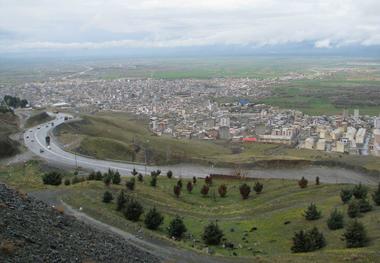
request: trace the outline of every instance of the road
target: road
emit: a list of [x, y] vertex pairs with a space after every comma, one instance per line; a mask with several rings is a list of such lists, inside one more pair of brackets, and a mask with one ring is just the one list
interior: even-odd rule
[[[62, 113], [58, 113], [54, 121], [51, 121], [26, 130], [24, 134], [24, 139], [26, 147], [35, 154], [46, 160], [51, 164], [74, 168], [79, 167], [92, 170], [105, 172], [109, 169], [117, 170], [123, 175], [129, 175], [133, 168], [144, 174], [149, 173], [154, 170], [159, 169], [165, 174], [170, 169], [176, 177], [190, 178], [194, 176], [199, 177], [204, 177], [210, 173], [225, 174], [233, 174], [234, 168], [220, 168], [191, 164], [183, 164], [167, 166], [150, 166], [123, 162], [100, 160], [74, 154], [63, 150], [52, 136], [51, 139], [50, 147], [46, 146], [45, 137], [51, 133], [53, 128], [65, 122], [65, 116], [71, 118], [72, 116]], [[340, 168], [334, 168], [310, 166], [310, 167], [290, 169], [264, 169], [266, 170], [252, 169], [247, 171], [247, 176], [257, 178], [297, 179], [303, 176], [308, 179], [314, 181], [316, 176], [320, 176], [320, 181], [326, 183], [350, 183], [377, 184], [380, 180], [379, 178], [353, 171]]]

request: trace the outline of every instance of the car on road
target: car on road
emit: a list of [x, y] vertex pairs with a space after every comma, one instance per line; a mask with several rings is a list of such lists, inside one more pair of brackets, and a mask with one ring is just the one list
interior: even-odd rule
[[26, 136], [27, 139], [29, 139], [29, 136]]
[[31, 141], [32, 142], [34, 142], [33, 138]]
[[45, 151], [42, 149], [40, 149], [40, 153], [43, 153]]
[[40, 129], [40, 127], [37, 127], [37, 129]]
[[52, 149], [51, 148], [50, 144], [49, 146], [47, 146], [48, 149]]

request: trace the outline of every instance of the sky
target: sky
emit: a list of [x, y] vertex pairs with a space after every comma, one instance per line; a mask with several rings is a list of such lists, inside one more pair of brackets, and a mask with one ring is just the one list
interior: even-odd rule
[[315, 49], [338, 49], [350, 46], [367, 48], [380, 46], [380, 0], [201, 0], [66, 0], [62, 1], [46, 0], [0, 0], [0, 53], [8, 53], [24, 51], [53, 50], [101, 50], [124, 49], [161, 49], [223, 47], [261, 48], [288, 45], [299, 45], [305, 43]]

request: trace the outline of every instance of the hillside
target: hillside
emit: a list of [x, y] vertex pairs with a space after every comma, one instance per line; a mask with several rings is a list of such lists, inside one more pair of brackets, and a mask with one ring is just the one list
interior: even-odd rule
[[120, 237], [106, 233], [79, 222], [69, 216], [62, 214], [58, 209], [56, 210], [33, 198], [9, 188], [3, 184], [0, 184], [0, 261], [3, 262], [159, 262], [158, 258], [145, 252], [141, 251]]
[[8, 136], [12, 133], [14, 133], [18, 131], [18, 121], [17, 116], [12, 113], [8, 112], [9, 113], [0, 113], [0, 158], [8, 157], [13, 155], [19, 152], [19, 143], [10, 139]]
[[54, 118], [50, 116], [47, 112], [39, 112], [29, 117], [26, 121], [25, 125], [26, 127], [30, 127], [35, 126], [40, 124], [54, 119]]

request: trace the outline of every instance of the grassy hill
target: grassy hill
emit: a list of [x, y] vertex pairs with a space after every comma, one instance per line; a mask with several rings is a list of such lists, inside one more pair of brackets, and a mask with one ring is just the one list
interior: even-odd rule
[[10, 139], [8, 136], [12, 133], [14, 133], [18, 131], [18, 120], [17, 116], [10, 112], [6, 113], [0, 113], [0, 158], [8, 157], [13, 155], [19, 152], [19, 143]]
[[[186, 236], [181, 242], [172, 242], [177, 245], [190, 249], [194, 249], [200, 252], [206, 247], [201, 238], [204, 227], [211, 221], [217, 220], [218, 224], [222, 229], [227, 240], [233, 243], [236, 249], [226, 249], [221, 246], [210, 246], [216, 255], [237, 257], [242, 257], [260, 262], [340, 262], [358, 260], [355, 262], [373, 262], [379, 257], [380, 241], [380, 231], [378, 227], [380, 212], [380, 207], [374, 207], [373, 211], [362, 215], [359, 219], [365, 226], [371, 239], [368, 247], [356, 249], [347, 249], [342, 239], [343, 229], [333, 231], [328, 229], [326, 222], [329, 215], [335, 208], [344, 213], [346, 223], [350, 220], [346, 213], [347, 207], [340, 200], [339, 193], [342, 188], [351, 187], [346, 185], [315, 185], [312, 181], [306, 189], [302, 189], [298, 186], [297, 181], [287, 180], [259, 180], [265, 185], [262, 194], [256, 194], [252, 191], [250, 197], [246, 200], [242, 200], [239, 191], [239, 187], [243, 182], [236, 179], [214, 179], [213, 184], [207, 197], [203, 197], [200, 193], [200, 189], [204, 184], [204, 180], [199, 179], [191, 194], [186, 191], [186, 179], [180, 197], [176, 198], [173, 193], [173, 187], [178, 180], [159, 176], [157, 188], [149, 186], [150, 176], [146, 176], [143, 183], [136, 182], [136, 189], [129, 193], [142, 204], [146, 213], [151, 207], [156, 207], [165, 217], [164, 223], [157, 231], [143, 230], [147, 236], [152, 235], [168, 240], [166, 229], [170, 220], [176, 215], [183, 217], [188, 231]], [[111, 191], [116, 199], [119, 190], [125, 188], [123, 181], [121, 186], [115, 186], [105, 187], [103, 182], [89, 181], [80, 184], [69, 186], [70, 193], [63, 198], [75, 208], [82, 207], [84, 212], [102, 221], [122, 229], [133, 232], [138, 230], [143, 223], [143, 216], [138, 223], [133, 223], [125, 219], [122, 213], [115, 211], [116, 204], [114, 200], [111, 204], [106, 204], [101, 201], [104, 191]], [[310, 229], [315, 226], [323, 232], [328, 245], [320, 251], [300, 254], [291, 254], [290, 249], [294, 232], [303, 229]], [[312, 201], [322, 212], [322, 218], [314, 221], [307, 221], [303, 216], [303, 212]], [[228, 186], [228, 195], [224, 198], [219, 197], [217, 190], [218, 186], [223, 183]], [[246, 183], [253, 187], [254, 180], [249, 180]]]
[[40, 113], [36, 113], [28, 118], [25, 125], [27, 127], [32, 127], [40, 124], [54, 119], [54, 118], [49, 115], [48, 113], [44, 112], [38, 112]]

